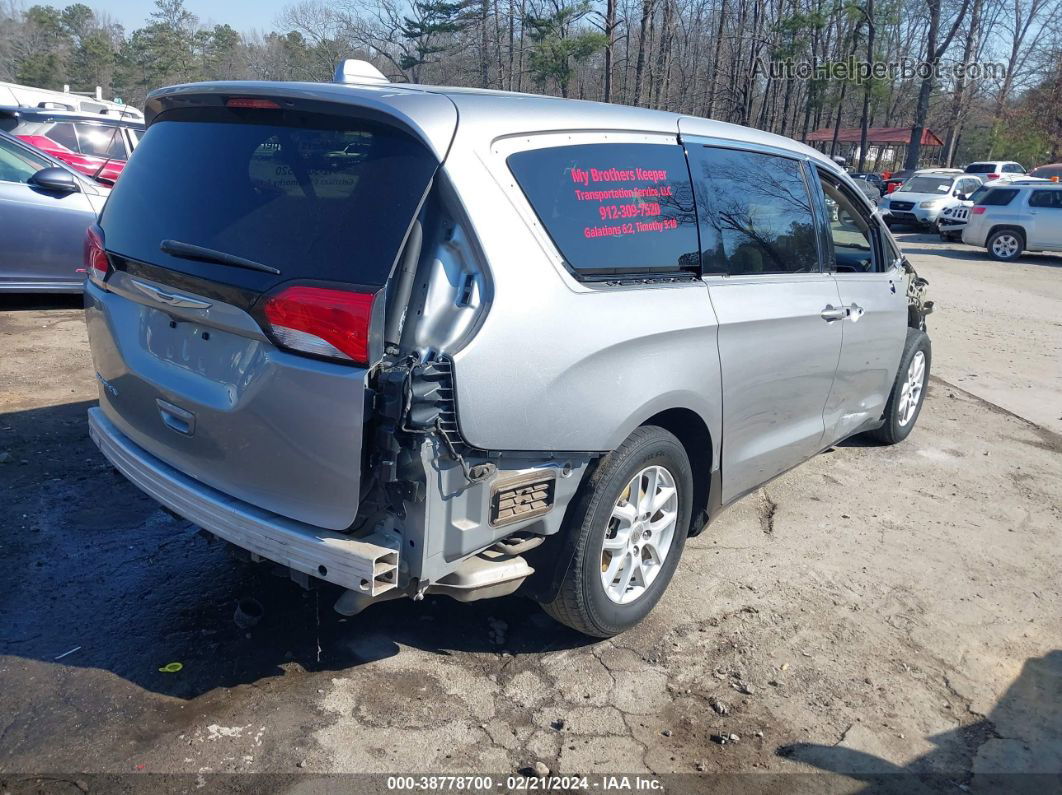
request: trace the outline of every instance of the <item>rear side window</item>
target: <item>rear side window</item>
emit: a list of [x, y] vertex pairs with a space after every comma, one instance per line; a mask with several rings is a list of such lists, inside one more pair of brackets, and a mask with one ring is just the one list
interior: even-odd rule
[[676, 144], [615, 144], [577, 145], [530, 150], [510, 155], [506, 162], [536, 214], [570, 268], [585, 276], [698, 269], [698, 238], [689, 174], [682, 148]]
[[1031, 193], [1029, 200], [1029, 206], [1034, 207], [1058, 209], [1062, 208], [1062, 190], [1036, 190]]
[[697, 198], [702, 250], [702, 268], [705, 273], [742, 274], [816, 272], [820, 270], [815, 225], [810, 196], [798, 161], [780, 156], [696, 145], [689, 152]]
[[1025, 174], [1025, 169], [1018, 164], [1005, 164], [1002, 169], [1002, 173], [1018, 173]]
[[80, 123], [75, 123], [74, 127], [77, 133], [81, 152], [83, 154], [115, 159], [125, 159], [127, 155], [120, 128], [96, 124]]
[[73, 123], [63, 122], [54, 122], [50, 128], [45, 134], [47, 138], [73, 152], [78, 152], [80, 151]]
[[994, 188], [988, 190], [978, 198], [976, 204], [980, 206], [1007, 206], [1017, 194], [1018, 190], [1010, 188]]
[[[372, 287], [384, 285], [438, 164], [428, 149], [410, 136], [389, 126], [360, 120], [289, 111], [219, 109], [173, 112], [148, 127], [111, 195], [100, 220], [109, 252], [239, 287], [262, 291], [278, 282], [297, 278], [342, 282]], [[279, 269], [279, 276], [212, 263], [175, 257], [160, 252], [160, 242], [169, 239], [224, 252]]]

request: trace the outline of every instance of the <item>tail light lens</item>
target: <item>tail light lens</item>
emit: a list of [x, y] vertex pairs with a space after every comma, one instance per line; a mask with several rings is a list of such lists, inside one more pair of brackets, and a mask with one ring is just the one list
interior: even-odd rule
[[976, 206], [972, 208], [972, 213], [978, 215], [982, 215], [985, 211], [985, 206]]
[[989, 181], [999, 179], [1001, 175], [997, 173], [991, 173], [987, 175], [988, 182]]
[[264, 305], [264, 313], [269, 325], [269, 330], [277, 343], [286, 348], [305, 353], [367, 365], [369, 357], [368, 348], [370, 325], [375, 294], [306, 286], [292, 286], [268, 298]]
[[110, 262], [104, 249], [103, 234], [101, 229], [97, 225], [92, 225], [87, 228], [83, 246], [84, 273], [86, 272], [90, 280], [99, 285], [103, 284], [111, 269]]

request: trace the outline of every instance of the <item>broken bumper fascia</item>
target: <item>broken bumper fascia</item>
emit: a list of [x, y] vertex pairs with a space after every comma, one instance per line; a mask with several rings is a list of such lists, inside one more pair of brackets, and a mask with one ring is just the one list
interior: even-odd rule
[[359, 539], [285, 518], [223, 494], [192, 479], [143, 450], [118, 430], [98, 407], [88, 410], [90, 436], [110, 463], [135, 485], [158, 502], [212, 534], [261, 557], [370, 597], [375, 597], [395, 588], [398, 574], [398, 550], [366, 539]]

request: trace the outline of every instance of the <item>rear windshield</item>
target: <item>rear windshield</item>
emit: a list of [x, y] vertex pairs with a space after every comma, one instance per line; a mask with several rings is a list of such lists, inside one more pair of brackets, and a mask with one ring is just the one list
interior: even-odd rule
[[1018, 189], [1008, 188], [989, 188], [986, 193], [977, 199], [976, 205], [981, 206], [1006, 206], [1018, 193]]
[[[296, 278], [380, 286], [386, 281], [410, 225], [438, 165], [428, 148], [392, 127], [360, 120], [296, 112], [241, 109], [170, 113], [147, 129], [110, 197], [101, 219], [107, 249], [114, 254], [256, 291]], [[159, 251], [162, 240], [173, 240], [233, 255], [279, 269], [280, 276], [209, 262], [179, 258]]]
[[998, 173], [995, 163], [972, 163], [965, 168], [965, 173], [979, 174]]

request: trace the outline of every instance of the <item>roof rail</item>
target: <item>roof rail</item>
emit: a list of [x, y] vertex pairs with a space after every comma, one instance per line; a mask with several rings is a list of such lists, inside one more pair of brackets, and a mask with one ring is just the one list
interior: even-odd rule
[[390, 82], [385, 75], [368, 61], [356, 59], [345, 59], [337, 65], [333, 79], [333, 82], [341, 84], [386, 84]]

